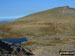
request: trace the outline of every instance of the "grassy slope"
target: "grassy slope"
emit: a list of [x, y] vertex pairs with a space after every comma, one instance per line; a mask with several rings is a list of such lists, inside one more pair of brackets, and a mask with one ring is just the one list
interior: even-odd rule
[[[74, 38], [75, 34], [74, 31], [75, 33], [75, 21], [74, 23], [75, 19], [74, 20], [75, 16], [75, 13], [72, 12], [75, 11], [75, 9], [67, 7], [58, 7], [60, 8], [56, 8], [49, 10], [37, 13], [32, 14], [28, 16], [21, 18], [13, 22], [12, 22], [5, 24], [1, 24], [0, 27], [1, 35], [3, 33], [5, 34], [0, 37], [6, 37], [11, 38], [20, 37], [27, 36], [27, 38], [31, 41], [35, 42], [36, 40], [39, 44], [39, 42], [44, 43], [42, 42], [49, 43], [75, 43], [74, 41], [75, 37]], [[65, 11], [65, 13], [63, 13], [63, 9], [66, 8]], [[71, 40], [69, 41], [66, 40]]]

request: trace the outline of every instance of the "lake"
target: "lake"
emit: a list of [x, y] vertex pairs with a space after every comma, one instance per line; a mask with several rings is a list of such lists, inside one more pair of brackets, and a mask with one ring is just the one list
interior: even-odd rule
[[24, 38], [14, 38], [10, 39], [8, 38], [2, 39], [2, 41], [7, 42], [9, 42], [15, 44], [19, 43], [26, 42], [28, 41], [26, 37], [22, 37]]

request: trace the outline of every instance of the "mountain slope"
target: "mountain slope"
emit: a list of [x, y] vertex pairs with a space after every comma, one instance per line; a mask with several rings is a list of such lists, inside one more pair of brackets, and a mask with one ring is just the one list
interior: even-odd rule
[[[46, 11], [41, 12], [32, 14], [25, 17], [19, 19], [10, 23], [5, 24], [1, 24], [0, 27], [1, 34], [2, 33], [6, 33], [2, 36], [0, 37], [10, 37], [8, 38], [12, 37], [10, 38], [18, 37], [27, 36], [27, 38], [31, 41], [35, 41], [33, 40], [40, 42], [41, 41], [45, 41], [45, 43], [75, 43], [74, 41], [75, 37], [74, 38], [75, 34], [75, 21], [74, 23], [75, 19], [75, 9], [73, 8], [67, 7], [69, 6], [63, 6], [65, 7], [60, 7], [51, 9]], [[71, 40], [72, 41], [67, 41], [67, 40]]]

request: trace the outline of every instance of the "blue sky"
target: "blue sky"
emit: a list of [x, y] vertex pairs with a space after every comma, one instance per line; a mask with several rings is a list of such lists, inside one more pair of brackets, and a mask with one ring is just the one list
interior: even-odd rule
[[32, 13], [33, 13], [46, 10], [57, 7], [63, 6], [67, 6], [67, 5], [71, 7], [75, 8], [75, 0], [0, 0], [0, 20], [5, 20], [14, 19], [28, 15]]

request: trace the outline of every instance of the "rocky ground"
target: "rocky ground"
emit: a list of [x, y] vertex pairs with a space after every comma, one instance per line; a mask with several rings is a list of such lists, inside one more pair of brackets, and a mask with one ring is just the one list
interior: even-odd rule
[[62, 51], [74, 51], [75, 49], [75, 44], [55, 44], [53, 45], [47, 45], [49, 46], [45, 45], [37, 45], [27, 46], [28, 48], [29, 46], [30, 50], [31, 48], [34, 55], [32, 56], [60, 56], [59, 52], [61, 48]]

